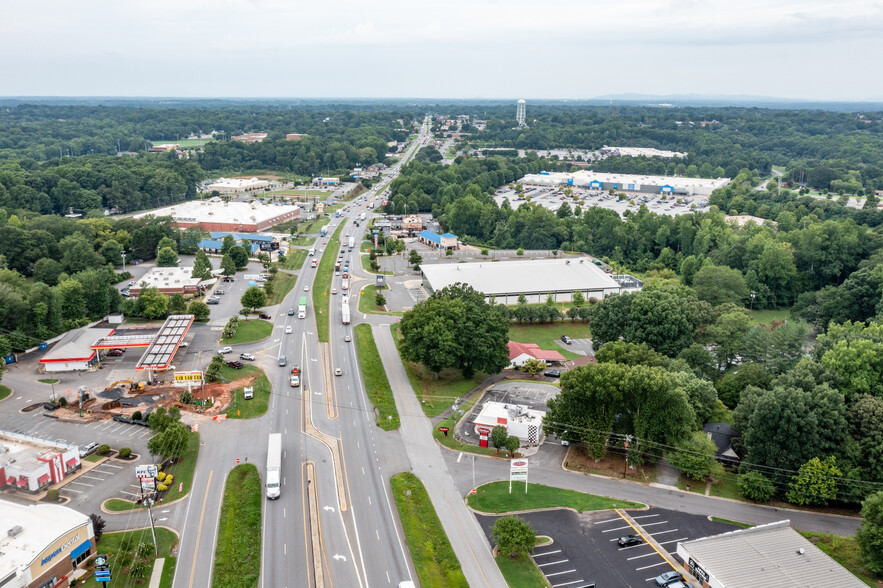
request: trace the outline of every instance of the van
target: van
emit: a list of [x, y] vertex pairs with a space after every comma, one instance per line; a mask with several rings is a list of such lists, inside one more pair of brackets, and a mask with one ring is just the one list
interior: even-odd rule
[[315, 254], [315, 248], [311, 248], [308, 253], [309, 256], [314, 256]]
[[249, 400], [249, 399], [253, 399], [253, 387], [249, 386], [244, 388], [243, 395], [244, 399]]
[[84, 446], [79, 448], [79, 456], [81, 459], [86, 457], [90, 455], [96, 451], [99, 446], [98, 442], [90, 442]]

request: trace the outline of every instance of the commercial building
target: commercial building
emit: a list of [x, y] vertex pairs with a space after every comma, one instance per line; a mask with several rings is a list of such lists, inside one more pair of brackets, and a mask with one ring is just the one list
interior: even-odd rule
[[545, 415], [544, 411], [535, 410], [521, 405], [489, 401], [484, 404], [474, 421], [476, 434], [482, 436], [481, 428], [492, 429], [497, 426], [505, 426], [508, 434], [516, 436], [523, 443], [538, 444], [540, 440], [542, 431], [542, 422]]
[[650, 148], [616, 147], [603, 146], [600, 151], [616, 156], [650, 157], [673, 158], [682, 158], [687, 156], [687, 152], [680, 152]]
[[134, 296], [138, 297], [145, 288], [156, 288], [163, 294], [172, 295], [177, 293], [184, 294], [193, 294], [199, 291], [201, 279], [192, 277], [193, 267], [155, 267], [138, 280], [136, 284], [130, 287], [130, 293]]
[[232, 194], [256, 191], [257, 190], [263, 190], [270, 187], [270, 182], [256, 177], [250, 178], [220, 178], [205, 186], [208, 191], [216, 191], [221, 194]]
[[305, 134], [297, 133], [289, 133], [285, 135], [286, 140], [293, 141], [297, 141], [301, 140], [304, 136], [307, 136]]
[[677, 547], [677, 555], [684, 561], [684, 566], [702, 585], [711, 588], [745, 588], [761, 586], [774, 586], [778, 588], [802, 588], [812, 586], [835, 586], [845, 588], [862, 588], [866, 585], [799, 533], [790, 527], [790, 521], [784, 520], [777, 522], [680, 543]]
[[317, 177], [312, 179], [312, 185], [317, 186], [339, 186], [340, 182], [338, 177]]
[[468, 284], [497, 302], [509, 305], [517, 303], [520, 295], [524, 294], [529, 303], [543, 303], [551, 293], [554, 300], [560, 302], [570, 301], [574, 292], [579, 291], [586, 298], [602, 298], [610, 294], [642, 289], [642, 282], [626, 274], [620, 275], [607, 274], [587, 257], [576, 258], [528, 260], [493, 262], [451, 263], [425, 263], [420, 265], [425, 286], [431, 293], [458, 282]]
[[7, 489], [34, 494], [62, 481], [66, 476], [81, 468], [78, 446], [58, 441], [53, 441], [10, 431], [0, 430], [0, 489]]
[[406, 232], [411, 233], [422, 231], [424, 226], [422, 217], [415, 214], [404, 216], [401, 221], [401, 229]]
[[94, 529], [90, 518], [68, 507], [48, 504], [26, 506], [0, 500], [0, 519], [3, 523], [0, 534], [0, 585], [4, 588], [68, 588], [74, 572], [95, 554]]
[[108, 337], [114, 333], [115, 329], [111, 328], [84, 328], [68, 331], [39, 361], [46, 372], [81, 371], [89, 369], [99, 362], [98, 352], [92, 348], [92, 343], [101, 338]]
[[442, 250], [446, 250], [450, 249], [455, 250], [459, 248], [458, 236], [450, 233], [439, 234], [429, 230], [424, 230], [417, 236], [417, 240], [425, 245]]
[[231, 137], [232, 141], [233, 140], [244, 142], [251, 144], [252, 143], [261, 142], [268, 137], [268, 133], [256, 132], [239, 135]]
[[258, 232], [263, 231], [279, 223], [299, 218], [301, 213], [300, 207], [286, 204], [266, 204], [257, 200], [250, 202], [225, 202], [217, 197], [199, 201], [190, 201], [136, 215], [135, 218], [142, 218], [149, 215], [158, 217], [170, 216], [179, 228], [185, 228], [196, 226], [208, 231], [247, 232]]
[[557, 351], [540, 349], [537, 344], [508, 341], [510, 368], [516, 368], [520, 367], [527, 361], [531, 359], [537, 359], [549, 363], [560, 363], [565, 361], [564, 356]]
[[521, 181], [525, 185], [548, 186], [568, 186], [606, 191], [611, 189], [622, 192], [695, 196], [709, 196], [714, 190], [729, 185], [730, 178], [707, 179], [670, 176], [632, 175], [596, 172], [589, 170], [581, 170], [573, 173], [557, 172], [543, 172], [525, 175]]

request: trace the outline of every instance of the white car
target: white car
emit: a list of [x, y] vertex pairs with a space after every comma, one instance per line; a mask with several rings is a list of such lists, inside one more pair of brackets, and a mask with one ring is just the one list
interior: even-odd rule
[[229, 346], [219, 349], [218, 353], [221, 354], [227, 354], [232, 353], [233, 349]]
[[306, 292], [309, 291], [309, 285], [305, 285], [304, 287], [304, 291]]
[[286, 326], [285, 331], [286, 334], [290, 334], [293, 332], [292, 327], [292, 326], [288, 325], [290, 326]]
[[332, 295], [336, 295], [337, 294], [337, 290], [338, 289], [334, 288], [332, 290]]

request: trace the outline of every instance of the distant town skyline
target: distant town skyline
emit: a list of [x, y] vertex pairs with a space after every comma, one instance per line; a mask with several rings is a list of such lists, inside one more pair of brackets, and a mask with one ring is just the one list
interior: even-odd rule
[[39, 3], [14, 3], [7, 6], [0, 29], [0, 46], [4, 52], [2, 96], [340, 97], [485, 99], [588, 99], [609, 94], [643, 94], [752, 95], [815, 101], [883, 101], [883, 79], [875, 75], [883, 48], [883, 4], [854, 0], [833, 3], [825, 0], [748, 1], [694, 0], [662, 4], [648, 0], [618, 4], [564, 0], [543, 2], [485, 0], [413, 3], [397, 0], [368, 5], [350, 0], [332, 0], [321, 3], [291, 3], [280, 0], [208, 0], [73, 4], [50, 0]]

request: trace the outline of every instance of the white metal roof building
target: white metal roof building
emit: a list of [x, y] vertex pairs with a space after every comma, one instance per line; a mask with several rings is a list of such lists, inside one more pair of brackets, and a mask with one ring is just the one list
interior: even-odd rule
[[687, 153], [667, 150], [661, 150], [654, 148], [618, 147], [603, 146], [601, 151], [610, 153], [619, 156], [648, 157], [677, 158], [687, 157]]
[[84, 562], [95, 553], [93, 525], [89, 517], [65, 506], [45, 504], [27, 506], [0, 500], [0, 519], [3, 523], [0, 533], [0, 584], [5, 588], [18, 588], [44, 586], [68, 585], [66, 581], [73, 569]]
[[604, 190], [612, 189], [625, 192], [675, 194], [686, 195], [710, 195], [715, 189], [726, 186], [730, 182], [729, 178], [710, 179], [669, 176], [634, 175], [596, 172], [589, 170], [581, 170], [573, 173], [555, 172], [546, 172], [525, 175], [520, 182], [527, 185], [550, 186], [570, 186], [589, 189]]
[[752, 588], [760, 586], [774, 586], [778, 588], [799, 588], [836, 586], [840, 588], [862, 588], [866, 585], [790, 526], [790, 520], [776, 522], [677, 544], [677, 553], [692, 575], [712, 588]]
[[270, 187], [270, 182], [265, 180], [258, 179], [256, 176], [251, 178], [219, 178], [206, 186], [207, 192], [216, 191], [222, 194], [230, 194], [260, 190]]
[[112, 328], [83, 328], [68, 331], [39, 361], [46, 372], [87, 370], [99, 360], [96, 350], [92, 348], [92, 344], [97, 340], [111, 335], [116, 330]]
[[[530, 303], [545, 302], [550, 293], [556, 301], [563, 302], [570, 301], [574, 291], [581, 291], [586, 298], [602, 298], [613, 293], [620, 293], [626, 290], [640, 289], [641, 283], [630, 276], [618, 276], [619, 281], [599, 268], [587, 256], [563, 259], [550, 259], [491, 262], [420, 264], [426, 288], [432, 292], [459, 282], [467, 284], [499, 303], [516, 304], [520, 294], [524, 294]], [[628, 278], [635, 281], [628, 284]]]
[[198, 226], [207, 231], [246, 232], [261, 232], [278, 223], [299, 218], [301, 211], [299, 206], [283, 204], [266, 204], [257, 200], [250, 202], [226, 202], [216, 197], [198, 201], [186, 201], [175, 205], [138, 214], [133, 217], [140, 218], [150, 215], [158, 217], [170, 216], [178, 227], [183, 228]]
[[156, 267], [150, 270], [131, 287], [130, 291], [133, 296], [139, 296], [144, 288], [156, 288], [161, 292], [167, 294], [182, 293], [195, 293], [198, 289], [201, 279], [192, 277], [193, 266], [188, 267]]

